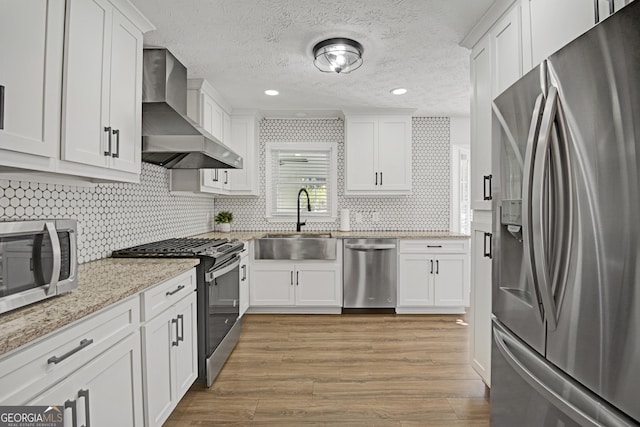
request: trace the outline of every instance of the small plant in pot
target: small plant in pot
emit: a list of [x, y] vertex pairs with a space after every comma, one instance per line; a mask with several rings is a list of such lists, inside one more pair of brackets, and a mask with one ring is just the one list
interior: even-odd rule
[[230, 224], [233, 220], [233, 214], [228, 211], [221, 211], [214, 217], [214, 221], [218, 224], [218, 231], [223, 232], [230, 232]]

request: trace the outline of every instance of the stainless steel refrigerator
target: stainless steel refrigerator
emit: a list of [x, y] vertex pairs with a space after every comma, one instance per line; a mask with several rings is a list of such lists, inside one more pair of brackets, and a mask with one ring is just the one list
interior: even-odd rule
[[492, 426], [617, 426], [640, 425], [640, 2], [633, 2], [551, 56], [493, 100], [493, 210], [493, 326], [491, 408]]

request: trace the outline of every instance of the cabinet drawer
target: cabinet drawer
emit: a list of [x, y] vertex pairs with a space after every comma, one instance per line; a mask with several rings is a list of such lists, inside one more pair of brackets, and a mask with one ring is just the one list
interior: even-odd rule
[[192, 269], [180, 275], [159, 284], [143, 292], [141, 296], [142, 321], [147, 321], [159, 314], [175, 303], [189, 294], [189, 292], [194, 292], [196, 288], [196, 280], [195, 269]]
[[468, 252], [468, 239], [442, 239], [438, 240], [400, 240], [400, 253], [464, 253]]
[[0, 358], [0, 405], [19, 405], [30, 400], [47, 388], [72, 373], [131, 333], [139, 328], [139, 302], [137, 297], [132, 297], [124, 301], [85, 318], [79, 320], [57, 331], [47, 335], [23, 347]]

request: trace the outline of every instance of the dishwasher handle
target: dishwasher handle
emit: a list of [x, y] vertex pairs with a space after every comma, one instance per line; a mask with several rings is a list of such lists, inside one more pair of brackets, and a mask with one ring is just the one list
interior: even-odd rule
[[396, 249], [396, 244], [345, 244], [345, 248], [348, 249], [363, 251], [372, 250], [385, 250]]

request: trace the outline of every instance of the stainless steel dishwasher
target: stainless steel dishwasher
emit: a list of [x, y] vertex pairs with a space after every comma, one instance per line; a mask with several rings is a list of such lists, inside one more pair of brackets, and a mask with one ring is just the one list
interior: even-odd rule
[[395, 308], [397, 292], [397, 239], [344, 239], [343, 257], [343, 309], [366, 308]]

